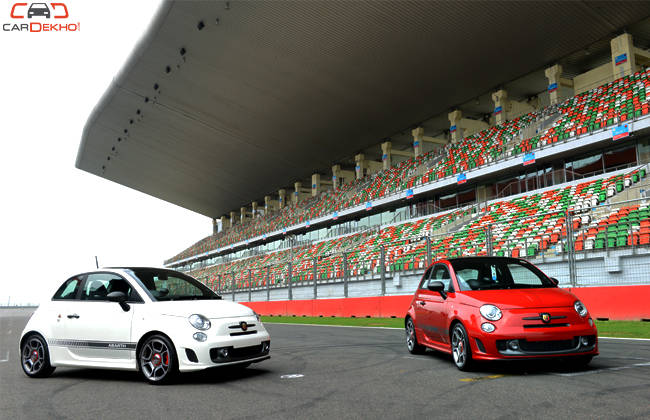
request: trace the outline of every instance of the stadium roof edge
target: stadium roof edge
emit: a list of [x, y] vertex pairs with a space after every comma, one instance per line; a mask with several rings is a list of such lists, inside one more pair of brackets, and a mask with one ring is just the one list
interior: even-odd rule
[[142, 56], [153, 40], [157, 32], [170, 11], [173, 4], [173, 0], [162, 0], [157, 10], [144, 33], [138, 41], [125, 62], [120, 68], [99, 100], [92, 110], [84, 126], [75, 163], [75, 167], [82, 170], [84, 154], [88, 140], [89, 129], [97, 120], [100, 114], [107, 106], [110, 101], [117, 93], [117, 89], [121, 88], [131, 69], [135, 66], [138, 59]]

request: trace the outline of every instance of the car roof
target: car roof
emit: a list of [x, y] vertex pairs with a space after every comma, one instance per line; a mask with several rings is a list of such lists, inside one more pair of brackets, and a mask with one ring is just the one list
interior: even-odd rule
[[446, 260], [450, 262], [460, 261], [467, 260], [491, 260], [512, 261], [516, 261], [520, 262], [525, 260], [521, 258], [510, 257], [496, 256], [470, 256], [466, 257], [457, 257], [442, 259], [440, 260]]

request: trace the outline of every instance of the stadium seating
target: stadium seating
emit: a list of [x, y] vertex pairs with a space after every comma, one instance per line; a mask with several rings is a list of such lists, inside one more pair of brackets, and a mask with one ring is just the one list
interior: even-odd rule
[[478, 211], [474, 207], [452, 211], [392, 225], [382, 228], [326, 240], [310, 245], [288, 249], [208, 267], [189, 273], [217, 290], [231, 291], [234, 277], [236, 289], [266, 287], [266, 270], [269, 270], [269, 287], [286, 285], [289, 280], [289, 262], [291, 262], [291, 280], [297, 284], [314, 281], [314, 262], [318, 281], [333, 281], [343, 279], [345, 272], [351, 278], [380, 273], [382, 247], [384, 252], [387, 272], [423, 270], [427, 263], [427, 241], [423, 239], [428, 237], [432, 258], [474, 255], [487, 255], [490, 243], [492, 255], [534, 258], [545, 253], [560, 255], [568, 250], [569, 236], [576, 251], [631, 246], [650, 245], [650, 209], [647, 204], [624, 206], [601, 215], [603, 203], [647, 176], [644, 168], [624, 175], [620, 174], [491, 203]]
[[[315, 197], [302, 200], [295, 204], [291, 203], [282, 210], [249, 220], [203, 239], [166, 262], [169, 263], [224, 247], [320, 217], [412, 188], [465, 172], [508, 156], [514, 156], [562, 141], [569, 140], [577, 136], [646, 115], [649, 111], [650, 92], [646, 95], [650, 81], [650, 69], [617, 80], [568, 99], [560, 104], [526, 114], [466, 137], [459, 142], [448, 145], [440, 151], [427, 153], [416, 158], [407, 159], [387, 169], [363, 179], [344, 184], [337, 190], [328, 190]], [[522, 130], [550, 115], [555, 115], [557, 119], [548, 129], [530, 138], [517, 141]], [[607, 195], [607, 191], [601, 191], [599, 195]]]

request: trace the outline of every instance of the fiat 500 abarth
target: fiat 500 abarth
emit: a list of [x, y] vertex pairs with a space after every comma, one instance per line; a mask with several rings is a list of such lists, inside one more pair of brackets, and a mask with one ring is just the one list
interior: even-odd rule
[[522, 259], [498, 257], [471, 257], [440, 260], [431, 265], [426, 271], [415, 294], [405, 319], [407, 349], [412, 353], [420, 353], [429, 348], [452, 354], [453, 361], [460, 370], [470, 369], [474, 361], [555, 357], [568, 358], [577, 364], [586, 365], [598, 353], [597, 330], [585, 306], [571, 293], [558, 287], [558, 281], [547, 276], [532, 264]]
[[178, 372], [194, 371], [219, 366], [233, 366], [243, 367], [269, 358], [270, 337], [257, 315], [250, 309], [242, 305], [224, 300], [207, 287], [190, 276], [171, 270], [151, 268], [110, 268], [73, 276], [62, 284], [51, 299], [36, 310], [26, 325], [20, 340], [21, 364], [24, 371], [29, 377], [45, 377], [52, 373], [56, 367], [65, 366], [139, 370], [147, 381], [155, 383], [169, 382]]

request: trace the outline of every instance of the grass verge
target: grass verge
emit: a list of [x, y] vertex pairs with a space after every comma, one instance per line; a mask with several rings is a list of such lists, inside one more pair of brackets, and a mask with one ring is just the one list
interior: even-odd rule
[[[262, 321], [266, 323], [283, 323], [306, 324], [372, 327], [382, 327], [403, 328], [405, 322], [400, 318], [358, 318], [336, 317], [317, 317], [263, 316]], [[600, 336], [628, 338], [650, 338], [650, 322], [632, 321], [596, 321], [597, 328]]]

